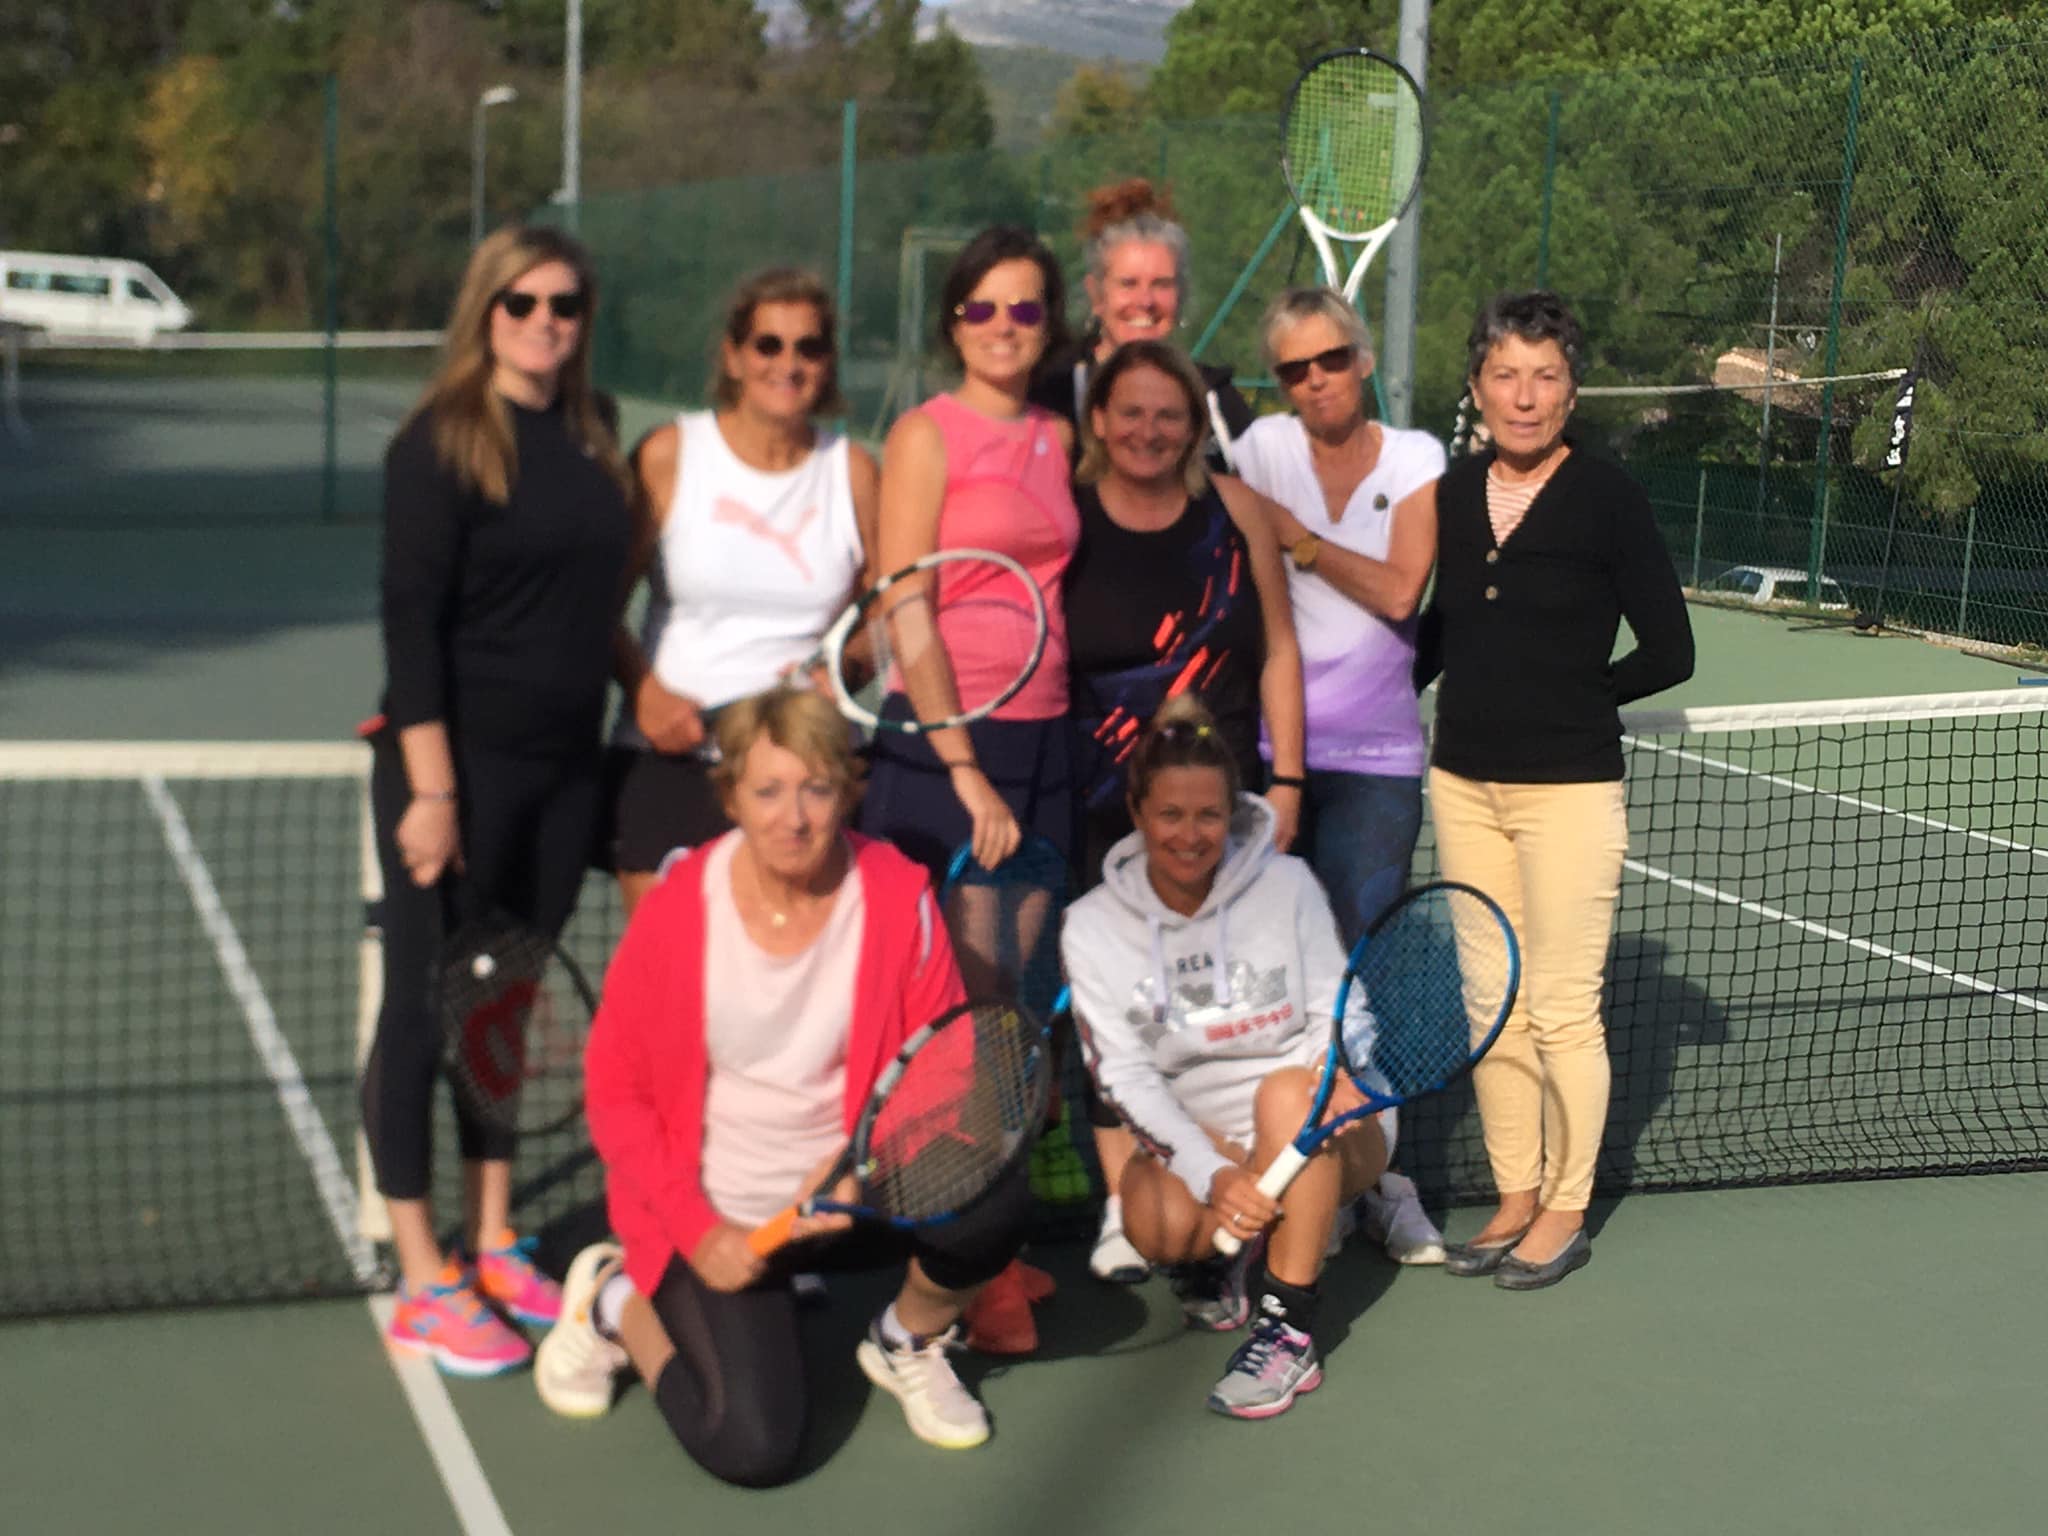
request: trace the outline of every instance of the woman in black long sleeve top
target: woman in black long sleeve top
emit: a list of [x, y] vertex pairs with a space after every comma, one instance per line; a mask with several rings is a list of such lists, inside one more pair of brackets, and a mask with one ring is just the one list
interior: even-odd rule
[[[1430, 776], [1431, 809], [1444, 877], [1473, 884], [1501, 902], [1522, 941], [1523, 973], [1517, 1008], [1473, 1078], [1500, 1205], [1478, 1236], [1450, 1252], [1447, 1267], [1457, 1275], [1491, 1274], [1504, 1289], [1535, 1289], [1558, 1281], [1591, 1257], [1583, 1226], [1607, 1112], [1610, 1073], [1600, 1009], [1606, 959], [1627, 839], [1619, 706], [1690, 677], [1694, 647], [1682, 591], [1643, 490], [1620, 468], [1576, 447], [1566, 432], [1584, 352], [1579, 325], [1554, 294], [1497, 297], [1483, 309], [1469, 337], [1470, 385], [1494, 447], [1452, 466], [1438, 484], [1438, 572], [1418, 646], [1417, 685], [1441, 675]], [[1626, 619], [1638, 645], [1610, 662], [1621, 619]]]
[[449, 922], [463, 915], [506, 911], [549, 935], [560, 931], [579, 892], [599, 806], [600, 729], [630, 538], [626, 475], [607, 407], [590, 386], [587, 339], [595, 286], [582, 248], [553, 230], [511, 228], [492, 235], [474, 252], [454, 307], [444, 362], [386, 456], [382, 602], [387, 678], [382, 720], [373, 734], [372, 804], [384, 884], [384, 992], [376, 1043], [362, 1082], [366, 1133], [404, 1276], [389, 1341], [463, 1375], [489, 1374], [525, 1363], [531, 1350], [484, 1302], [522, 1322], [552, 1322], [560, 1294], [533, 1269], [509, 1230], [511, 1137], [457, 1110], [465, 1172], [464, 1263], [446, 1261], [430, 1213], [432, 1103], [441, 1047], [429, 980]]

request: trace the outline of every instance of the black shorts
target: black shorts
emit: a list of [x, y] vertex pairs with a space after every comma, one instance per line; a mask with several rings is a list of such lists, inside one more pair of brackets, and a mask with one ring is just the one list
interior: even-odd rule
[[672, 850], [696, 847], [731, 828], [710, 775], [712, 765], [695, 756], [662, 754], [649, 749], [613, 746], [606, 756], [608, 851], [611, 869], [623, 873], [655, 872]]

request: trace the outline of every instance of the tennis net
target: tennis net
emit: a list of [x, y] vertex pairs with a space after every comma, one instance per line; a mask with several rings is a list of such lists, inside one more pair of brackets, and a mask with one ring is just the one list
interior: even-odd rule
[[[0, 979], [0, 1316], [353, 1293], [389, 1280], [359, 1175], [355, 1078], [361, 1039], [376, 1006], [376, 952], [363, 933], [367, 757], [357, 745], [22, 744], [0, 746]], [[1599, 1177], [1606, 1192], [2007, 1169], [2048, 1165], [2047, 987], [2040, 935], [2048, 929], [2048, 838], [2040, 772], [2048, 689], [1629, 716], [1631, 848], [1610, 968], [1608, 1023], [1615, 1092]], [[1458, 1202], [1485, 1197], [1490, 1183], [1467, 1088], [1406, 1112], [1401, 1162], [1428, 1190]], [[575, 1231], [601, 1192], [601, 1171], [574, 1129], [521, 1150], [515, 1218], [525, 1231]], [[566, 942], [596, 977], [616, 937], [618, 912], [608, 883], [594, 876]], [[452, 1129], [442, 1127], [443, 1209], [454, 1209]], [[1426, 834], [1417, 876], [1435, 862]]]

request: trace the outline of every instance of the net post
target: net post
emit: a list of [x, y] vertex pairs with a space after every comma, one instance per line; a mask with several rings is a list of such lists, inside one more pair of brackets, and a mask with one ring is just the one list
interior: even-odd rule
[[[1831, 379], [1838, 370], [1850, 214], [1856, 167], [1864, 61], [1860, 55], [1853, 58], [1845, 114], [1843, 158], [1839, 184], [1829, 317], [1823, 375]], [[1814, 499], [1809, 547], [1809, 591], [1818, 593], [1822, 562], [1822, 525], [1831, 457], [1834, 387], [1831, 381], [1823, 387]]]
[[[356, 1067], [359, 1077], [367, 1066], [381, 1009], [382, 979], [382, 928], [372, 925], [371, 916], [380, 910], [383, 893], [381, 868], [378, 862], [368, 774], [360, 782], [357, 800], [359, 877], [363, 908], [363, 927], [358, 948], [358, 985]], [[364, 1130], [359, 1125], [355, 1135], [357, 1170], [357, 1231], [365, 1240], [390, 1243], [392, 1236], [388, 1211], [378, 1189]]]

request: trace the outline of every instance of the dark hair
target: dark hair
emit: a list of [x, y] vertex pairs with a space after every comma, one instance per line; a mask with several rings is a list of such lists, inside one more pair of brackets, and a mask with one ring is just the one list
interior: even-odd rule
[[1093, 412], [1106, 408], [1117, 381], [1134, 369], [1149, 367], [1171, 378], [1183, 392], [1190, 418], [1190, 440], [1178, 467], [1189, 495], [1199, 495], [1209, 483], [1202, 460], [1208, 427], [1205, 384], [1191, 360], [1174, 344], [1150, 338], [1122, 344], [1094, 371], [1088, 386], [1081, 420], [1077, 425], [1084, 447], [1073, 477], [1080, 484], [1095, 484], [1109, 469], [1106, 445], [1093, 433]]
[[[729, 299], [721, 335], [735, 347], [743, 346], [751, 337], [757, 308], [768, 303], [806, 304], [816, 311], [823, 336], [832, 348], [812, 411], [815, 415], [836, 416], [846, 409], [837, 384], [836, 309], [830, 292], [818, 276], [797, 268], [770, 268], [745, 277]], [[711, 392], [715, 404], [729, 408], [739, 402], [740, 386], [725, 370], [722, 347], [713, 352]]]
[[955, 312], [994, 267], [1010, 260], [1030, 260], [1040, 268], [1044, 286], [1046, 353], [1065, 347], [1069, 339], [1065, 314], [1065, 291], [1060, 266], [1051, 249], [1030, 230], [1020, 225], [996, 225], [982, 231], [961, 250], [946, 275], [940, 298], [939, 344], [956, 365], [964, 361], [953, 335], [956, 322]]
[[1546, 289], [1523, 292], [1497, 294], [1483, 304], [1468, 334], [1468, 379], [1477, 376], [1496, 345], [1511, 334], [1528, 343], [1557, 342], [1567, 362], [1575, 386], [1583, 379], [1585, 336], [1580, 323], [1560, 296]]
[[1227, 804], [1234, 805], [1242, 787], [1236, 758], [1225, 743], [1212, 713], [1196, 694], [1185, 692], [1169, 697], [1146, 725], [1130, 758], [1128, 770], [1129, 803], [1141, 807], [1158, 772], [1179, 767], [1212, 768], [1224, 774]]

